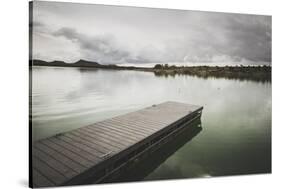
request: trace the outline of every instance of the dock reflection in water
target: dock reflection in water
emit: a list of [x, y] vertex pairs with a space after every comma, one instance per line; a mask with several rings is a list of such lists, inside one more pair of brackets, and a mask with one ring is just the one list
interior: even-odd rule
[[202, 126], [200, 117], [188, 125], [185, 129], [181, 130], [179, 134], [178, 134], [171, 140], [167, 143], [163, 145], [158, 149], [140, 160], [135, 161], [135, 163], [129, 166], [119, 175], [115, 175], [114, 178], [109, 178], [101, 183], [124, 182], [128, 182], [141, 181], [163, 163], [171, 156], [182, 147], [190, 141], [199, 134], [202, 130]]

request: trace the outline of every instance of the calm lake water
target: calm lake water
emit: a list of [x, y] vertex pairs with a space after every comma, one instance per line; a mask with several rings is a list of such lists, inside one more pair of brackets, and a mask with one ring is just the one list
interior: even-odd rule
[[148, 72], [132, 71], [115, 71], [92, 69], [44, 67], [33, 67], [32, 104], [33, 141], [67, 131], [115, 116], [167, 101], [178, 101], [205, 106], [201, 120], [203, 129], [199, 133], [164, 160], [143, 176], [143, 180], [179, 178], [205, 177], [225, 175], [271, 172], [271, 108], [272, 104], [271, 93], [271, 83], [261, 83], [249, 81], [245, 81], [209, 78], [205, 79], [190, 76], [160, 77]]

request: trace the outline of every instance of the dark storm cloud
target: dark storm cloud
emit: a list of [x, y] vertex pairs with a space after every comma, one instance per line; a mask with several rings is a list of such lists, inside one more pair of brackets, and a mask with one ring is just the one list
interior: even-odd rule
[[45, 59], [56, 59], [74, 61], [81, 58], [106, 63], [120, 63], [124, 62], [135, 63], [164, 62], [253, 62], [271, 62], [271, 16], [217, 13], [194, 11], [171, 10], [163, 9], [149, 9], [126, 7], [121, 7], [64, 3], [36, 2], [34, 10], [34, 34], [36, 38], [35, 42], [37, 46], [35, 49], [35, 55]]
[[118, 62], [125, 59], [129, 56], [129, 53], [123, 50], [118, 49], [115, 44], [114, 39], [113, 37], [109, 35], [95, 36], [88, 36], [84, 34], [80, 33], [78, 33], [75, 29], [71, 28], [64, 27], [54, 32], [53, 33], [54, 36], [60, 36], [72, 41], [74, 43], [78, 44], [82, 53], [83, 51], [85, 54], [92, 53], [97, 56], [94, 58], [99, 58], [99, 59], [103, 58], [105, 62]]
[[[201, 21], [202, 27], [198, 25], [193, 25], [196, 35], [185, 40], [185, 48], [188, 56], [185, 58], [191, 61], [206, 61], [206, 62], [223, 58], [238, 61], [245, 59], [253, 61], [271, 61], [271, 17], [248, 15], [229, 14], [209, 13], [205, 13], [202, 17]], [[209, 14], [209, 17], [206, 15]]]
[[[224, 51], [228, 52], [231, 55], [237, 56], [248, 59], [254, 61], [271, 61], [271, 19], [265, 17], [259, 16], [247, 15], [249, 16], [235, 15], [230, 18], [227, 23], [226, 27], [229, 33], [228, 37], [231, 42], [229, 45], [229, 52], [225, 49]], [[232, 49], [231, 44], [233, 47]]]

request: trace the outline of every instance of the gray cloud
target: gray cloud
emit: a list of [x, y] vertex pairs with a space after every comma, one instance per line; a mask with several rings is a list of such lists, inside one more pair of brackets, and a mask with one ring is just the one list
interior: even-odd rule
[[114, 63], [123, 61], [129, 57], [129, 53], [123, 50], [118, 49], [115, 42], [113, 37], [109, 35], [97, 36], [88, 36], [84, 34], [78, 32], [74, 29], [65, 27], [53, 32], [54, 37], [55, 36], [61, 36], [79, 45], [80, 49], [80, 51], [84, 54], [86, 59], [92, 59], [90, 58], [97, 59], [103, 63]]
[[103, 63], [117, 63], [182, 62], [271, 62], [271, 16], [233, 14], [161, 9], [148, 9], [129, 7], [119, 7], [99, 5], [90, 5], [70, 3], [35, 2], [34, 11], [34, 21], [33, 25], [36, 38], [35, 43], [38, 45], [34, 49], [36, 58], [49, 59], [57, 59], [70, 61], [74, 61], [78, 59], [84, 59], [96, 61]]
[[46, 26], [42, 23], [38, 21], [34, 21], [33, 23], [32, 21], [32, 26], [35, 27], [42, 27]]

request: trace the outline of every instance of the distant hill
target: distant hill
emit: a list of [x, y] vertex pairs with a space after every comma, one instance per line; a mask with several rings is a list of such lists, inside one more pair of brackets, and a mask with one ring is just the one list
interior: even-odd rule
[[81, 67], [86, 67], [97, 66], [95, 67], [104, 66], [96, 62], [94, 62], [83, 60], [82, 59], [74, 63], [73, 64], [73, 65]]
[[100, 68], [107, 67], [107, 66], [99, 64], [100, 63], [83, 60], [80, 60], [74, 63], [66, 63], [62, 61], [55, 61], [49, 62], [41, 60], [40, 60], [34, 59], [36, 60], [30, 61], [30, 65], [33, 66], [51, 66], [68, 67], [89, 67]]

